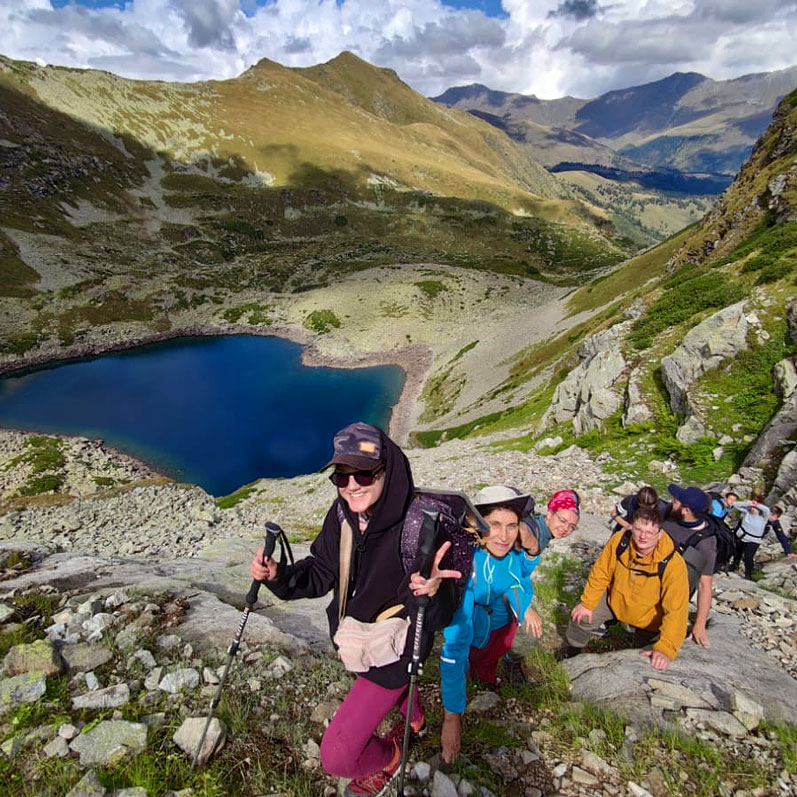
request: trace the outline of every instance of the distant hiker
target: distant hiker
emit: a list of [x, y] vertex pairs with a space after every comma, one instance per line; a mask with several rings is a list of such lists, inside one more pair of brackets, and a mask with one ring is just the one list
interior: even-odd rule
[[711, 501], [710, 514], [720, 519], [725, 519], [727, 515], [731, 512], [738, 500], [738, 495], [730, 490], [724, 496], [715, 492], [708, 492], [707, 494]]
[[[578, 493], [571, 489], [564, 489], [554, 492], [547, 504], [545, 513], [535, 513], [528, 508], [534, 502], [530, 500], [524, 513], [520, 529], [520, 545], [531, 555], [542, 555], [552, 539], [559, 539], [569, 536], [577, 527], [580, 516], [580, 499]], [[524, 659], [536, 645], [542, 631], [542, 620], [534, 609], [530, 609], [534, 628], [540, 630], [530, 635], [516, 635], [511, 649], [504, 658], [502, 665], [504, 678], [509, 684], [520, 685], [529, 683], [523, 668]]]
[[521, 518], [529, 496], [507, 486], [490, 486], [478, 491], [473, 503], [489, 525], [489, 533], [483, 540], [483, 547], [474, 553], [472, 574], [450, 625], [443, 630], [444, 642], [440, 659], [440, 669], [444, 715], [441, 739], [443, 761], [453, 763], [459, 755], [461, 735], [461, 719], [466, 703], [466, 672], [470, 672], [470, 679], [496, 685], [496, 673], [499, 661], [509, 650], [521, 622], [525, 631], [539, 637], [542, 631], [539, 615], [530, 608], [533, 591], [530, 576], [539, 561], [539, 556], [532, 556], [520, 546]]
[[668, 491], [673, 498], [668, 515], [662, 525], [681, 553], [687, 566], [690, 596], [697, 591], [697, 610], [691, 633], [694, 642], [705, 647], [710, 647], [707, 624], [712, 598], [714, 566], [717, 553], [717, 540], [713, 528], [707, 519], [709, 500], [705, 492], [694, 486], [684, 488], [675, 484], [669, 484]]
[[[385, 716], [396, 704], [405, 717], [413, 632], [406, 627], [414, 622], [414, 595], [437, 596], [426, 609], [422, 649], [424, 658], [432, 647], [433, 633], [449, 623], [457, 604], [456, 580], [462, 575], [455, 570], [442, 569], [450, 543], [443, 543], [437, 550], [430, 578], [425, 581], [415, 567], [409, 576], [401, 559], [402, 527], [415, 498], [410, 464], [400, 448], [378, 428], [358, 421], [335, 434], [333, 458], [323, 467], [335, 466], [330, 478], [338, 493], [311, 548], [309, 556], [292, 564], [267, 559], [261, 566], [262, 549], [249, 566], [252, 577], [262, 581], [280, 599], [323, 597], [332, 590], [335, 596], [327, 608], [330, 636], [334, 638], [342, 616], [371, 624], [381, 615], [409, 619], [405, 625], [406, 643], [389, 663], [378, 666], [363, 665], [355, 682], [325, 732], [321, 744], [321, 762], [327, 773], [353, 779], [344, 791], [347, 797], [384, 794], [397, 772], [401, 754], [399, 740], [403, 723], [384, 738], [374, 733]], [[413, 732], [425, 732], [425, 716], [417, 699], [410, 710]], [[344, 566], [350, 573], [342, 596], [340, 574]], [[347, 563], [340, 550], [351, 540], [352, 555]]]
[[791, 558], [797, 558], [797, 553], [792, 553], [791, 542], [788, 536], [783, 530], [780, 519], [783, 512], [782, 507], [776, 506], [771, 510], [769, 523], [766, 525], [773, 530], [783, 550], [784, 554]]
[[641, 651], [640, 655], [648, 657], [653, 669], [664, 670], [676, 656], [685, 638], [688, 620], [689, 589], [686, 565], [670, 537], [662, 532], [660, 515], [657, 510], [649, 507], [637, 510], [633, 517], [631, 529], [616, 532], [606, 544], [591, 570], [579, 603], [572, 609], [570, 622], [566, 631], [567, 656], [580, 652], [588, 643], [591, 635], [598, 633], [601, 626], [613, 620], [634, 627], [633, 643], [636, 648], [652, 643], [652, 649]]
[[615, 523], [613, 531], [630, 530], [632, 526], [632, 519], [638, 509], [657, 509], [663, 515], [667, 503], [659, 498], [657, 491], [651, 486], [644, 486], [635, 493], [624, 497], [614, 508], [611, 512], [611, 518]]
[[737, 502], [734, 508], [742, 513], [741, 523], [736, 532], [737, 538], [736, 552], [732, 566], [733, 571], [738, 568], [740, 560], [744, 560], [745, 579], [752, 580], [754, 558], [766, 532], [766, 527], [770, 518], [770, 510], [763, 502], [763, 496], [754, 493], [750, 501]]

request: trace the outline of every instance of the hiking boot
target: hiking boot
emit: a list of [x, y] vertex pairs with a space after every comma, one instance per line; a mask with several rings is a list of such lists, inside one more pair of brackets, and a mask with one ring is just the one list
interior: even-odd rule
[[394, 753], [393, 758], [390, 763], [385, 769], [351, 780], [344, 792], [344, 797], [383, 797], [389, 793], [391, 784], [398, 774], [401, 757], [401, 750], [397, 742], [393, 739]]
[[[418, 721], [412, 721], [410, 724], [411, 729], [410, 734], [410, 744], [412, 745], [421, 740], [427, 733], [428, 727], [424, 716]], [[384, 738], [393, 740], [401, 747], [403, 744], [405, 729], [405, 719], [401, 718], [395, 722]]]
[[512, 658], [504, 658], [502, 661], [502, 675], [506, 684], [513, 686], [525, 686], [530, 685], [530, 681], [526, 675], [522, 663], [522, 659]]
[[555, 656], [556, 660], [560, 661], [572, 658], [583, 652], [584, 648], [582, 647], [578, 647], [567, 644], [564, 644], [556, 651]]

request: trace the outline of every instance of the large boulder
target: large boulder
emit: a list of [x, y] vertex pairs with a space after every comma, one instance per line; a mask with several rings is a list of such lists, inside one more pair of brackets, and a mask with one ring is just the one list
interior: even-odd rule
[[688, 332], [679, 347], [670, 355], [661, 360], [662, 379], [670, 397], [670, 403], [673, 410], [683, 415], [692, 415], [688, 394], [688, 387], [705, 373], [718, 367], [725, 358], [736, 355], [747, 347], [747, 337], [748, 323], [744, 313], [745, 302], [741, 301], [723, 309], [706, 319]]
[[618, 381], [626, 366], [619, 344], [626, 325], [621, 324], [587, 338], [579, 348], [578, 353], [581, 361], [557, 387], [545, 420], [547, 424], [551, 419], [556, 423], [563, 423], [572, 420], [574, 431], [578, 436], [590, 430], [601, 428], [603, 422], [620, 408], [623, 399], [610, 388]]
[[797, 448], [792, 448], [782, 459], [770, 492], [766, 498], [767, 505], [771, 506], [778, 502], [784, 503], [787, 507], [797, 507]]
[[785, 451], [793, 447], [793, 437], [797, 429], [797, 391], [793, 391], [791, 395], [786, 398], [779, 409], [764, 428], [745, 458], [743, 467], [770, 469], [781, 460]]
[[31, 704], [36, 702], [46, 693], [46, 674], [39, 672], [26, 672], [0, 681], [0, 716], [24, 704]]
[[[635, 649], [598, 654], [585, 653], [563, 662], [571, 681], [573, 698], [598, 704], [623, 714], [634, 723], [663, 725], [676, 718], [687, 724], [696, 718], [686, 710], [697, 709], [732, 715], [740, 700], [735, 693], [740, 693], [753, 703], [759, 705], [765, 719], [787, 721], [797, 714], [797, 692], [794, 679], [765, 654], [753, 649], [740, 632], [741, 623], [737, 616], [713, 612], [710, 629], [711, 649], [706, 649], [686, 639], [677, 657], [664, 672], [657, 672]], [[717, 723], [733, 724], [726, 716], [717, 716]], [[665, 690], [658, 682], [667, 682], [672, 686]]]

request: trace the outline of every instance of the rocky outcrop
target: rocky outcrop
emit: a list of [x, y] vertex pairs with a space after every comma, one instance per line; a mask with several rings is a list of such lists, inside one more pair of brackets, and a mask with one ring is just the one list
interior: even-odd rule
[[745, 458], [743, 466], [751, 468], [765, 468], [770, 469], [778, 464], [784, 456], [784, 452], [794, 447], [794, 435], [797, 430], [797, 391], [793, 391], [783, 402], [779, 409], [764, 428]]
[[571, 422], [576, 435], [581, 435], [588, 431], [601, 428], [603, 422], [620, 408], [623, 400], [612, 388], [624, 372], [626, 363], [620, 348], [620, 342], [631, 323], [626, 322], [588, 337], [578, 349], [579, 363], [557, 387], [550, 405], [542, 424]]
[[[748, 323], [744, 313], [745, 302], [743, 301], [723, 309], [706, 319], [688, 332], [679, 346], [672, 354], [663, 358], [661, 363], [662, 379], [669, 395], [672, 410], [688, 418], [696, 414], [688, 395], [689, 387], [704, 374], [718, 367], [723, 360], [737, 354], [747, 347]], [[685, 435], [690, 438], [681, 442], [689, 442], [694, 438], [695, 430], [690, 428]]]
[[625, 397], [624, 410], [622, 421], [623, 426], [626, 427], [631, 424], [643, 423], [653, 418], [653, 412], [643, 399], [639, 383], [640, 375], [639, 369], [634, 369], [629, 376]]

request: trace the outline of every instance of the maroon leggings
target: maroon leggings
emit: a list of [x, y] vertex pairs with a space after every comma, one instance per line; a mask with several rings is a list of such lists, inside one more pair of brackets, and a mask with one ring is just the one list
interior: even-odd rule
[[518, 628], [518, 624], [513, 622], [492, 632], [486, 647], [482, 649], [471, 647], [469, 655], [470, 678], [491, 684], [497, 684], [496, 672], [499, 660], [510, 650]]
[[[392, 741], [376, 736], [375, 731], [391, 709], [398, 704], [402, 715], [406, 716], [408, 685], [394, 689], [382, 687], [362, 677], [357, 677], [356, 681], [331, 721], [322, 739], [320, 748], [322, 765], [325, 771], [338, 777], [355, 778], [379, 771], [389, 765], [394, 755], [395, 747]], [[424, 718], [415, 688], [411, 720], [416, 722]]]

